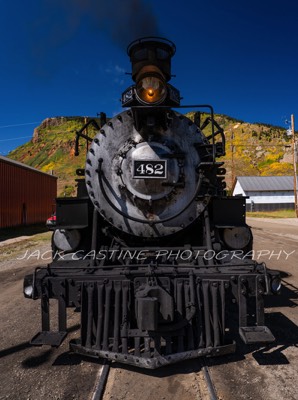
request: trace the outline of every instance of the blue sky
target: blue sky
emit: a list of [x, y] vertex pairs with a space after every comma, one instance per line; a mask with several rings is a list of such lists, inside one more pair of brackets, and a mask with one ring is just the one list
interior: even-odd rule
[[102, 110], [111, 116], [121, 111], [120, 97], [123, 90], [131, 84], [131, 77], [124, 72], [130, 72], [130, 63], [126, 53], [126, 46], [139, 36], [156, 35], [165, 37], [175, 42], [177, 49], [172, 65], [172, 73], [177, 75], [170, 83], [180, 89], [184, 104], [212, 104], [216, 111], [249, 122], [262, 122], [286, 127], [284, 121], [294, 114], [298, 122], [298, 27], [298, 3], [292, 0], [249, 0], [207, 0], [171, 0], [38, 0], [3, 2], [0, 18], [0, 78], [1, 100], [0, 123], [0, 155], [4, 154], [30, 139], [34, 129], [44, 118], [58, 116], [94, 116]]

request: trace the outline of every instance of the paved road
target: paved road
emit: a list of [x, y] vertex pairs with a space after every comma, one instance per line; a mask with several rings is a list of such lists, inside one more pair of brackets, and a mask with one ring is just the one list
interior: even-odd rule
[[216, 385], [219, 396], [223, 400], [235, 399], [240, 400], [247, 400], [251, 399], [258, 400], [298, 400], [298, 385], [297, 381], [298, 365], [298, 265], [297, 261], [298, 255], [298, 221], [293, 219], [280, 221], [274, 220], [248, 218], [247, 222], [252, 226], [254, 235], [254, 247], [257, 255], [263, 254], [262, 258], [269, 268], [281, 270], [283, 278], [283, 285], [281, 295], [272, 297], [266, 299], [266, 322], [276, 337], [277, 341], [271, 345], [259, 348], [252, 347], [247, 350], [240, 342], [236, 355], [229, 356], [226, 360], [212, 360], [211, 373]]
[[256, 230], [262, 230], [262, 232], [268, 232], [276, 236], [282, 236], [290, 238], [298, 241], [298, 219], [294, 218], [283, 218], [285, 219], [278, 218], [274, 219], [264, 218], [247, 218], [247, 223], [252, 226]]

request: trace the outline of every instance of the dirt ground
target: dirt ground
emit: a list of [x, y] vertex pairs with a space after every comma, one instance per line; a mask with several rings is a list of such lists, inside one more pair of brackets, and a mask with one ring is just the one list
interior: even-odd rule
[[[25, 299], [22, 293], [22, 283], [24, 275], [31, 272], [35, 266], [48, 263], [40, 257], [49, 250], [49, 233], [45, 233], [35, 239], [31, 237], [8, 246], [0, 246], [0, 378], [0, 399], [19, 400], [66, 400], [70, 399], [83, 400], [91, 400], [94, 388], [101, 370], [101, 362], [73, 355], [68, 352], [68, 340], [79, 335], [79, 315], [69, 311], [69, 336], [59, 349], [40, 347], [31, 347], [28, 342], [39, 329], [40, 319], [39, 302]], [[281, 295], [266, 299], [266, 322], [278, 341], [266, 347], [245, 346], [239, 341], [236, 354], [208, 360], [209, 368], [220, 400], [244, 399], [265, 400], [293, 400], [298, 398], [297, 376], [298, 366], [298, 316], [297, 312], [298, 296], [297, 248], [298, 232], [298, 225], [291, 225], [284, 221], [275, 223], [249, 219], [248, 222], [254, 227], [255, 251], [268, 251], [262, 258], [270, 268], [282, 270], [283, 286]], [[153, 371], [145, 371], [132, 367], [113, 364], [110, 373], [104, 400], [161, 400], [208, 399], [209, 397], [201, 368], [200, 360], [183, 363]], [[29, 259], [21, 260], [27, 252]]]
[[[35, 266], [45, 265], [47, 261], [41, 259], [41, 255], [48, 256], [46, 252], [50, 249], [49, 232], [38, 236], [41, 240], [37, 240], [33, 237], [20, 242], [0, 247], [0, 345], [0, 399], [19, 400], [66, 400], [70, 399], [81, 400], [89, 399], [94, 387], [98, 373], [102, 367], [100, 362], [92, 362], [68, 353], [68, 341], [67, 339], [59, 349], [44, 347], [31, 347], [28, 342], [40, 329], [40, 318], [39, 301], [32, 301], [24, 298], [22, 291], [23, 279], [24, 275], [32, 272]], [[79, 336], [79, 314], [69, 313], [69, 338]], [[30, 258], [26, 260], [21, 260], [26, 254]]]
[[148, 370], [141, 370], [137, 368], [118, 365], [114, 365], [110, 373], [103, 400], [182, 400], [200, 400], [209, 399], [208, 391], [201, 368], [201, 362], [194, 360], [152, 371]]

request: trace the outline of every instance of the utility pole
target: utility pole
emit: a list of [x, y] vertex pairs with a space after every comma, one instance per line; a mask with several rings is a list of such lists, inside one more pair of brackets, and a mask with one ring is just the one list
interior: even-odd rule
[[234, 152], [235, 148], [234, 147], [234, 133], [231, 127], [231, 176], [232, 186], [233, 186], [235, 178], [235, 171], [234, 156]]
[[292, 136], [293, 156], [294, 176], [294, 197], [295, 213], [297, 219], [298, 217], [298, 208], [297, 189], [297, 169], [296, 150], [295, 130], [294, 127], [294, 116], [292, 113], [291, 118], [291, 122]]

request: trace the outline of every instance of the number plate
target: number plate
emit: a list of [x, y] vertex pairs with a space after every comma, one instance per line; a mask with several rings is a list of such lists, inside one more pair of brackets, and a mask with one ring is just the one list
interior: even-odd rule
[[167, 162], [166, 160], [156, 161], [152, 161], [134, 160], [133, 169], [133, 178], [159, 178], [163, 179], [167, 178]]

